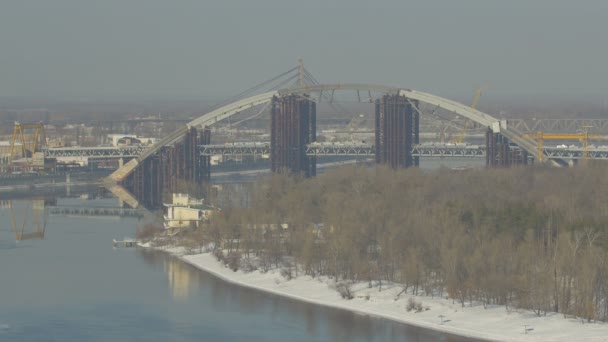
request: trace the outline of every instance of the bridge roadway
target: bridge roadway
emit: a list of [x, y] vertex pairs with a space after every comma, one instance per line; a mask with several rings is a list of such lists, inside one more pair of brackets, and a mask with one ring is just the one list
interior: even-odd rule
[[[98, 149], [94, 148], [51, 148], [44, 150], [45, 158], [70, 157], [80, 157], [104, 159], [115, 158], [131, 158], [139, 156], [146, 147], [129, 147], [111, 148], [103, 147]], [[412, 150], [412, 156], [429, 157], [485, 157], [485, 147], [471, 146], [439, 145], [417, 145]], [[375, 149], [373, 145], [329, 144], [316, 144], [307, 146], [306, 153], [311, 156], [375, 156]], [[213, 145], [201, 145], [201, 155], [266, 155], [270, 154], [270, 145], [267, 143], [234, 143], [236, 144]]]
[[[476, 146], [454, 145], [441, 145], [417, 145], [412, 148], [412, 155], [420, 157], [462, 157], [485, 158], [485, 147]], [[310, 156], [364, 156], [368, 157], [375, 156], [375, 148], [373, 145], [361, 144], [311, 144], [306, 147], [306, 154]], [[201, 146], [201, 155], [222, 155], [226, 156], [235, 155], [266, 155], [270, 153], [270, 145], [263, 143], [245, 143], [243, 144], [207, 145]]]
[[[44, 151], [47, 158], [66, 157], [111, 158], [135, 158], [147, 147], [122, 147], [116, 148], [102, 147], [100, 148], [49, 148]], [[481, 158], [485, 157], [486, 148], [482, 145], [455, 145], [439, 143], [435, 144], [425, 144], [417, 145], [412, 148], [412, 155], [420, 157], [436, 157]], [[374, 145], [358, 144], [337, 144], [324, 143], [307, 145], [306, 153], [311, 156], [375, 156], [375, 150]], [[270, 145], [266, 143], [233, 143], [235, 144], [212, 145], [201, 145], [201, 155], [222, 155], [226, 156], [237, 155], [270, 155]], [[573, 159], [583, 159], [584, 151], [581, 147], [569, 148], [545, 146], [543, 151], [547, 157], [551, 158], [572, 160]], [[608, 159], [608, 148], [588, 148], [589, 159]]]
[[58, 148], [45, 148], [43, 151], [45, 158], [76, 157], [83, 157], [101, 159], [115, 158], [136, 157], [140, 155], [149, 147], [146, 146], [127, 146], [123, 147], [80, 147]]
[[[191, 121], [186, 125], [173, 132], [146, 150], [138, 157], [133, 159], [118, 169], [107, 179], [108, 185], [121, 181], [131, 174], [139, 163], [155, 153], [164, 146], [173, 144], [183, 138], [190, 127], [200, 127], [209, 126], [249, 108], [269, 103], [276, 96], [308, 94], [318, 94], [320, 100], [324, 91], [332, 93], [337, 90], [347, 90], [359, 92], [376, 92], [384, 94], [394, 94], [401, 95], [412, 101], [417, 101], [438, 107], [471, 120], [482, 126], [491, 128], [495, 133], [499, 133], [518, 145], [532, 155], [537, 154], [536, 144], [524, 138], [518, 130], [507, 126], [506, 121], [501, 121], [487, 114], [463, 104], [431, 94], [408, 89], [378, 85], [362, 84], [320, 84], [309, 86], [272, 91], [243, 99], [221, 107]], [[549, 159], [544, 154], [539, 162], [545, 162]]]
[[[421, 144], [412, 147], [412, 156], [425, 158], [429, 157], [448, 158], [452, 157], [457, 158], [485, 158], [486, 152], [486, 147], [482, 145]], [[360, 144], [309, 144], [306, 149], [306, 154], [312, 156], [375, 156], [375, 147], [372, 145]], [[269, 144], [252, 143], [246, 144], [205, 145], [201, 146], [201, 155], [262, 155], [271, 153]], [[571, 160], [576, 159], [583, 159], [585, 154], [584, 149], [579, 147], [571, 148], [545, 146], [543, 150], [545, 155], [550, 158]], [[595, 159], [608, 160], [608, 148], [588, 148], [587, 150], [589, 159]], [[516, 145], [511, 148], [518, 148]]]

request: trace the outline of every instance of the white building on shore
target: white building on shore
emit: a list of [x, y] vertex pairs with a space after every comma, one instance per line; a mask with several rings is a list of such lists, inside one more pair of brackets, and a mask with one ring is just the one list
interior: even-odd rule
[[172, 203], [168, 204], [164, 203], [166, 210], [164, 217], [164, 227], [167, 233], [171, 235], [175, 234], [184, 229], [192, 227], [199, 227], [201, 222], [206, 222], [212, 214], [217, 208], [204, 204], [202, 199], [191, 198], [188, 194], [177, 193], [173, 193], [172, 198]]

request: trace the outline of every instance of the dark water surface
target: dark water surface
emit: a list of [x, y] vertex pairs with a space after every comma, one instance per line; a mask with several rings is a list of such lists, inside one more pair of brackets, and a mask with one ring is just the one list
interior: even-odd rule
[[[0, 341], [264, 341], [442, 341], [459, 342], [471, 340], [420, 329], [389, 321], [287, 299], [226, 283], [166, 254], [142, 249], [113, 249], [112, 240], [134, 235], [138, 220], [133, 218], [107, 218], [48, 216], [44, 239], [15, 240], [9, 209], [5, 202], [0, 208]], [[116, 206], [116, 199], [87, 200], [73, 199], [58, 199], [55, 205], [84, 206]], [[36, 232], [35, 224], [44, 222], [39, 205], [30, 205], [24, 232]], [[28, 202], [21, 200], [13, 203], [18, 229]]]

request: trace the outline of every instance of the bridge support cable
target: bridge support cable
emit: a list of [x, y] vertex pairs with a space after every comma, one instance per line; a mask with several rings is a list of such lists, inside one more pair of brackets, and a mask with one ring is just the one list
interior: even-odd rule
[[[286, 76], [292, 74], [287, 80], [292, 80], [298, 77], [298, 73], [299, 67], [297, 66], [292, 68], [287, 71], [280, 74], [250, 88], [226, 100], [219, 104], [216, 108], [218, 108], [237, 101], [249, 96], [257, 91], [264, 88], [265, 86], [270, 85], [274, 82], [277, 81]], [[280, 89], [281, 87], [285, 85], [285, 81], [284, 81], [278, 85], [268, 88], [270, 90]], [[269, 90], [263, 91], [265, 92]]]
[[[287, 87], [293, 87], [297, 85], [302, 81], [303, 81], [305, 85], [312, 81], [306, 77], [307, 72], [304, 68], [303, 80], [302, 75], [297, 74], [290, 77], [286, 79], [277, 85], [271, 88], [270, 90], [273, 91]], [[268, 108], [269, 103], [264, 104], [257, 113], [244, 119], [238, 121], [238, 122], [231, 124], [231, 126], [236, 126], [241, 123], [260, 116], [265, 113]]]

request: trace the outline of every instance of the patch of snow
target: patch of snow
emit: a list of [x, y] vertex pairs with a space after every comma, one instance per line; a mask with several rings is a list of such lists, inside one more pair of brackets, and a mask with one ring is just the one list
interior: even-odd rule
[[[258, 270], [248, 273], [239, 270], [234, 272], [221, 263], [210, 253], [191, 255], [184, 255], [184, 249], [180, 247], [164, 248], [162, 249], [191, 264], [228, 282], [315, 304], [344, 309], [360, 314], [380, 317], [420, 327], [468, 337], [496, 341], [543, 341], [548, 342], [571, 341], [608, 342], [608, 324], [602, 323], [582, 324], [580, 320], [572, 318], [565, 318], [562, 314], [552, 313], [539, 317], [530, 311], [520, 310], [508, 310], [503, 306], [489, 306], [485, 308], [481, 304], [463, 307], [450, 299], [426, 296], [415, 296], [403, 293], [398, 296], [402, 289], [398, 284], [382, 284], [382, 292], [376, 287], [368, 288], [367, 282], [357, 283], [352, 286], [355, 297], [351, 300], [342, 299], [336, 290], [335, 282], [325, 277], [300, 276], [290, 280], [285, 279], [277, 269], [263, 273]], [[408, 311], [406, 307], [410, 297], [422, 304], [423, 310], [419, 312]]]

